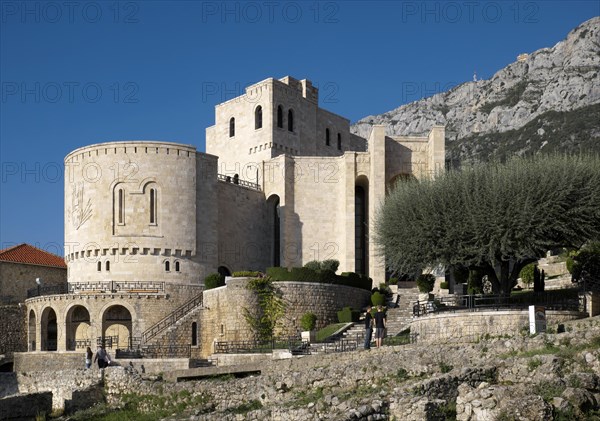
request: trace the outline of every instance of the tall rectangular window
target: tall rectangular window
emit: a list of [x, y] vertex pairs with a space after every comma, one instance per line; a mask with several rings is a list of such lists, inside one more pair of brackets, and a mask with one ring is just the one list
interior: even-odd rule
[[156, 224], [157, 198], [157, 194], [156, 189], [150, 189], [150, 224]]
[[124, 221], [124, 193], [123, 189], [119, 189], [118, 192], [118, 223], [123, 225]]

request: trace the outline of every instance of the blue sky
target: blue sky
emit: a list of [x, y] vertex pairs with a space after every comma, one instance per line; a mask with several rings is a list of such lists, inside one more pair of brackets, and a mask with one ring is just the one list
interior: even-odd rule
[[600, 13], [599, 1], [399, 1], [395, 2], [279, 1], [234, 2], [152, 1], [1, 1], [0, 6], [0, 163], [0, 249], [25, 241], [58, 254], [63, 254], [63, 158], [69, 151], [89, 144], [113, 140], [163, 140], [192, 144], [203, 152], [206, 127], [214, 124], [214, 105], [242, 93], [245, 86], [269, 77], [291, 76], [310, 79], [320, 88], [320, 106], [355, 121], [370, 114], [377, 114], [472, 79], [474, 70], [483, 79], [515, 60], [517, 54], [555, 45], [573, 28]]

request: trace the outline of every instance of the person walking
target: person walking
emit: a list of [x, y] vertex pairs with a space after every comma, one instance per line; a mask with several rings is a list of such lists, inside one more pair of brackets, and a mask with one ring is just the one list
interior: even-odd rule
[[85, 366], [87, 370], [88, 369], [91, 368], [92, 362], [93, 353], [90, 347], [88, 346], [86, 350]]
[[107, 367], [110, 363], [110, 358], [103, 345], [99, 345], [96, 354], [94, 358], [94, 362], [98, 361], [98, 367], [101, 369]]
[[367, 306], [365, 317], [365, 334], [364, 349], [369, 351], [372, 337], [373, 320], [373, 317], [371, 313], [372, 308], [371, 306]]
[[381, 347], [383, 338], [384, 338], [386, 325], [386, 315], [381, 305], [377, 306], [377, 313], [374, 315], [375, 327], [376, 328], [375, 333], [376, 344], [377, 348]]

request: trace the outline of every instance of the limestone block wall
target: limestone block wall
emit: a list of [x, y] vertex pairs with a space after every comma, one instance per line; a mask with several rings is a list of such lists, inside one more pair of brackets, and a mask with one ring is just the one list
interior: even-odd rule
[[261, 191], [252, 190], [232, 183], [218, 182], [218, 234], [219, 238], [218, 247], [218, 266], [226, 266], [231, 272], [242, 270], [263, 270], [270, 265], [269, 254], [265, 252], [269, 246], [267, 224], [267, 208], [264, 195]]
[[[201, 312], [197, 320], [200, 327], [201, 348], [200, 353], [204, 357], [213, 353], [215, 341], [239, 341], [252, 339], [253, 335], [244, 318], [244, 308], [253, 309], [257, 307], [257, 300], [253, 292], [245, 288], [249, 278], [231, 278], [226, 286], [209, 290], [204, 292], [204, 302], [205, 310]], [[309, 311], [317, 314], [317, 327], [321, 328], [331, 323], [337, 323], [337, 311], [346, 306], [350, 306], [357, 309], [364, 307], [369, 302], [370, 291], [345, 286], [313, 283], [293, 282], [276, 282], [274, 284], [281, 294], [286, 306], [285, 315], [282, 321], [282, 329], [279, 333], [283, 335], [296, 335], [300, 329], [299, 325], [301, 316]]]
[[203, 356], [207, 356], [213, 353], [213, 343], [219, 341], [239, 341], [252, 339], [253, 335], [246, 322], [243, 309], [247, 308], [251, 309], [257, 306], [257, 300], [253, 292], [246, 289], [247, 278], [234, 278], [227, 281], [226, 286], [204, 291], [204, 303], [205, 311], [201, 312], [197, 320], [200, 330], [201, 351]]
[[[272, 105], [273, 79], [270, 78], [247, 87], [244, 94], [215, 106], [215, 125], [206, 129], [206, 153], [219, 156], [219, 173], [232, 176], [236, 173], [242, 175], [247, 163], [259, 163], [263, 160], [271, 158], [273, 123]], [[255, 111], [258, 106], [262, 106], [262, 128], [255, 130]], [[231, 118], [235, 118], [235, 136], [230, 136], [229, 127]]]
[[37, 287], [36, 278], [40, 278], [44, 286], [62, 285], [66, 286], [67, 282], [67, 268], [60, 268], [27, 264], [8, 262], [0, 262], [0, 304], [15, 304], [20, 302], [24, 302], [27, 297], [27, 290], [33, 288]]
[[[20, 370], [16, 375], [16, 385], [20, 394], [32, 394], [46, 392], [52, 392], [52, 410], [65, 410], [69, 412], [79, 409], [87, 408], [102, 400], [102, 375], [99, 370], [73, 369], [65, 369], [58, 371], [55, 366], [50, 370], [40, 370], [41, 364], [36, 371]], [[42, 357], [48, 360], [48, 364], [52, 364], [53, 360], [47, 356]]]
[[[201, 268], [196, 259], [196, 230], [193, 225], [196, 218], [196, 152], [194, 147], [175, 143], [130, 141], [102, 143], [77, 149], [65, 157], [65, 243], [66, 257], [69, 267], [69, 282], [89, 282], [107, 280], [155, 280], [169, 272], [176, 283], [201, 283], [198, 274]], [[180, 260], [180, 271], [167, 270], [166, 261], [176, 259]]]
[[[528, 310], [508, 310], [502, 311], [460, 312], [435, 314], [414, 319], [410, 325], [411, 333], [417, 333], [417, 342], [434, 343], [470, 342], [475, 341], [482, 336], [488, 334], [494, 336], [518, 334], [521, 329], [529, 329], [529, 315]], [[560, 323], [584, 317], [585, 315], [578, 312], [566, 311], [546, 311], [547, 326], [555, 328]]]
[[21, 352], [27, 350], [27, 339], [25, 325], [24, 321], [25, 319], [26, 310], [24, 306], [20, 307], [17, 305], [4, 305], [0, 307], [0, 354], [11, 354], [14, 352]]
[[288, 332], [293, 334], [300, 330], [300, 319], [306, 312], [313, 312], [317, 317], [317, 330], [329, 324], [338, 322], [337, 312], [348, 305], [354, 309], [361, 309], [369, 303], [371, 292], [361, 289], [338, 285], [298, 282], [275, 282], [275, 286], [281, 291], [286, 307], [284, 319], [284, 325]]

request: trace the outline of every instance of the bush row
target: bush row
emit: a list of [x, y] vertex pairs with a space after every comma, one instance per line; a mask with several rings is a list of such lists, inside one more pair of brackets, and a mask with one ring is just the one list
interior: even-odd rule
[[343, 285], [367, 290], [371, 290], [372, 280], [367, 276], [357, 274], [353, 272], [345, 272], [340, 275], [336, 275], [334, 271], [328, 269], [320, 270], [316, 270], [306, 267], [294, 267], [289, 272], [286, 268], [278, 267], [271, 267], [267, 269], [267, 275], [275, 282], [310, 282], [330, 284]]

